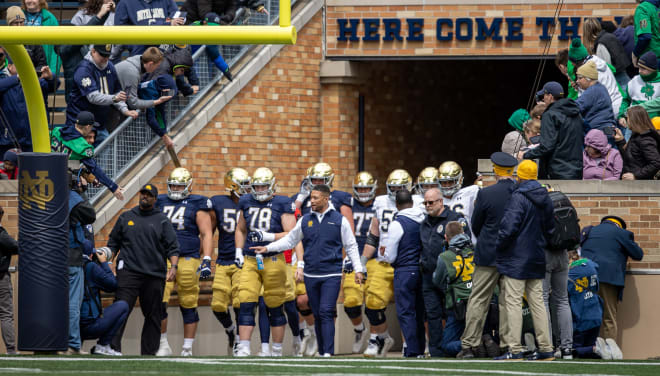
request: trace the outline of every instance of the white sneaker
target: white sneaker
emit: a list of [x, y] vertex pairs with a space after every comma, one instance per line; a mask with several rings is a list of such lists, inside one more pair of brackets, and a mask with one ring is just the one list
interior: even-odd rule
[[117, 356], [121, 356], [123, 355], [119, 352], [118, 352], [113, 349], [108, 345], [102, 345], [96, 344], [92, 349], [92, 354], [98, 355]]
[[270, 356], [275, 357], [282, 357], [282, 348], [276, 349], [274, 347], [271, 351]]
[[368, 343], [368, 345], [366, 349], [363, 353], [364, 357], [366, 357], [370, 358], [375, 357], [378, 355], [379, 345], [377, 340], [375, 339], [370, 339]]
[[259, 351], [258, 356], [261, 357], [268, 357], [272, 356], [272, 353], [269, 351], [265, 351], [261, 350], [263, 351]]
[[292, 345], [292, 352], [294, 357], [301, 357], [303, 356], [301, 342], [299, 341], [297, 342], [293, 342]]
[[379, 357], [386, 357], [387, 354], [391, 348], [393, 346], [394, 342], [393, 338], [389, 337], [388, 337], [386, 338], [385, 338], [378, 354]]
[[328, 358], [332, 356], [332, 355], [328, 353], [325, 353], [321, 356], [324, 357]]
[[606, 338], [605, 341], [613, 360], [621, 360], [623, 359], [623, 355], [621, 350], [613, 338]]
[[311, 331], [306, 349], [305, 350], [305, 355], [310, 357], [314, 355], [317, 351], [317, 340], [315, 334]]
[[184, 347], [182, 349], [181, 356], [184, 357], [189, 357], [193, 355], [192, 350], [192, 348], [188, 348]]
[[235, 354], [236, 357], [246, 357], [251, 355], [250, 349], [249, 346], [244, 346], [240, 344], [238, 344]]
[[362, 350], [364, 343], [364, 339], [366, 338], [365, 331], [366, 330], [359, 331], [359, 332], [354, 330], [354, 340], [352, 348], [352, 352], [355, 354], [362, 352]]
[[611, 360], [612, 358], [612, 354], [611, 354], [606, 342], [603, 338], [599, 337], [598, 337], [595, 344], [594, 351], [595, 354], [601, 357], [601, 359], [607, 360]]
[[159, 348], [157, 352], [156, 351], [156, 356], [161, 357], [166, 356], [170, 356], [172, 355], [172, 351], [167, 341], [168, 340], [162, 340], [161, 339]]

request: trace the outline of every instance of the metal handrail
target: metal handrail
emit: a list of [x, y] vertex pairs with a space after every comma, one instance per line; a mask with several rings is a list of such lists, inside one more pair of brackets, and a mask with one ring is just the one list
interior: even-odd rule
[[[129, 117], [120, 124], [96, 149], [96, 158], [97, 162], [111, 179], [116, 180], [124, 176], [159, 140], [157, 136], [146, 124], [144, 112], [135, 120]], [[196, 94], [187, 98], [179, 96], [168, 101], [166, 105], [166, 115], [169, 129], [175, 127], [184, 117], [188, 115], [190, 110], [201, 103], [211, 89], [222, 79], [222, 75], [207, 57], [205, 46], [201, 46], [193, 55], [194, 67], [200, 79], [200, 91]], [[279, 0], [266, 0], [266, 7], [269, 11], [269, 15], [252, 12], [247, 24], [256, 25], [271, 25], [279, 21]], [[222, 54], [230, 67], [234, 66], [255, 45], [235, 45], [231, 46], [220, 46]], [[95, 205], [107, 188], [89, 188], [90, 201]]]

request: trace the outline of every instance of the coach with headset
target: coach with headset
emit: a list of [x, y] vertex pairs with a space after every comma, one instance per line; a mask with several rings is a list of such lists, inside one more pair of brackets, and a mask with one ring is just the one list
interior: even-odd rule
[[362, 284], [364, 277], [364, 267], [359, 255], [357, 243], [350, 226], [345, 217], [329, 205], [330, 189], [324, 185], [317, 185], [312, 188], [310, 199], [312, 210], [301, 218], [293, 229], [284, 237], [266, 246], [251, 247], [256, 253], [279, 252], [293, 248], [302, 240], [304, 251], [304, 256], [299, 249], [297, 268], [296, 279], [300, 281], [304, 280], [310, 304], [315, 320], [315, 328], [319, 352], [322, 357], [331, 357], [334, 353], [334, 345], [336, 306], [340, 288], [342, 275], [342, 248], [344, 248], [354, 267], [356, 283]]

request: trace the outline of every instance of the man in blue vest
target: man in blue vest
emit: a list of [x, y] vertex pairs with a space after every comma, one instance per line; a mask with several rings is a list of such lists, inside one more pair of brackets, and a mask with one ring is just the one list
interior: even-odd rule
[[396, 205], [398, 211], [388, 230], [389, 235], [384, 244], [379, 251], [386, 261], [394, 267], [394, 292], [397, 315], [406, 344], [403, 357], [424, 357], [425, 341], [424, 318], [424, 304], [422, 294], [422, 282], [420, 273], [419, 262], [422, 246], [420, 235], [420, 223], [425, 219], [425, 213], [421, 208], [413, 206], [412, 194], [406, 189], [396, 192]]
[[329, 205], [330, 188], [326, 185], [315, 185], [310, 196], [312, 210], [303, 216], [286, 236], [266, 246], [250, 247], [258, 254], [270, 252], [280, 252], [293, 248], [302, 241], [304, 252], [298, 247], [296, 251], [298, 260], [296, 278], [300, 282], [304, 279], [309, 301], [315, 321], [315, 328], [319, 354], [325, 358], [334, 355], [334, 345], [336, 305], [342, 279], [342, 248], [344, 248], [354, 267], [356, 283], [362, 284], [364, 277], [364, 267], [359, 255], [357, 243], [348, 220]]

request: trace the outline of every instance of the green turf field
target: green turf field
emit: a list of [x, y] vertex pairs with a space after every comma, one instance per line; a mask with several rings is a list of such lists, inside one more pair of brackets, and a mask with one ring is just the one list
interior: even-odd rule
[[655, 376], [660, 375], [660, 362], [640, 361], [578, 361], [522, 362], [468, 361], [424, 359], [414, 360], [345, 358], [319, 359], [285, 358], [271, 359], [255, 358], [227, 358], [223, 357], [203, 358], [149, 358], [127, 357], [116, 358], [84, 356], [80, 357], [16, 356], [18, 357], [0, 357], [0, 375], [46, 374], [61, 375], [180, 375], [188, 376], [220, 374], [241, 375], [336, 375], [342, 374], [363, 375], [384, 375], [388, 374], [409, 375], [437, 374], [446, 375], [514, 375], [518, 376], [593, 375], [644, 375]]

